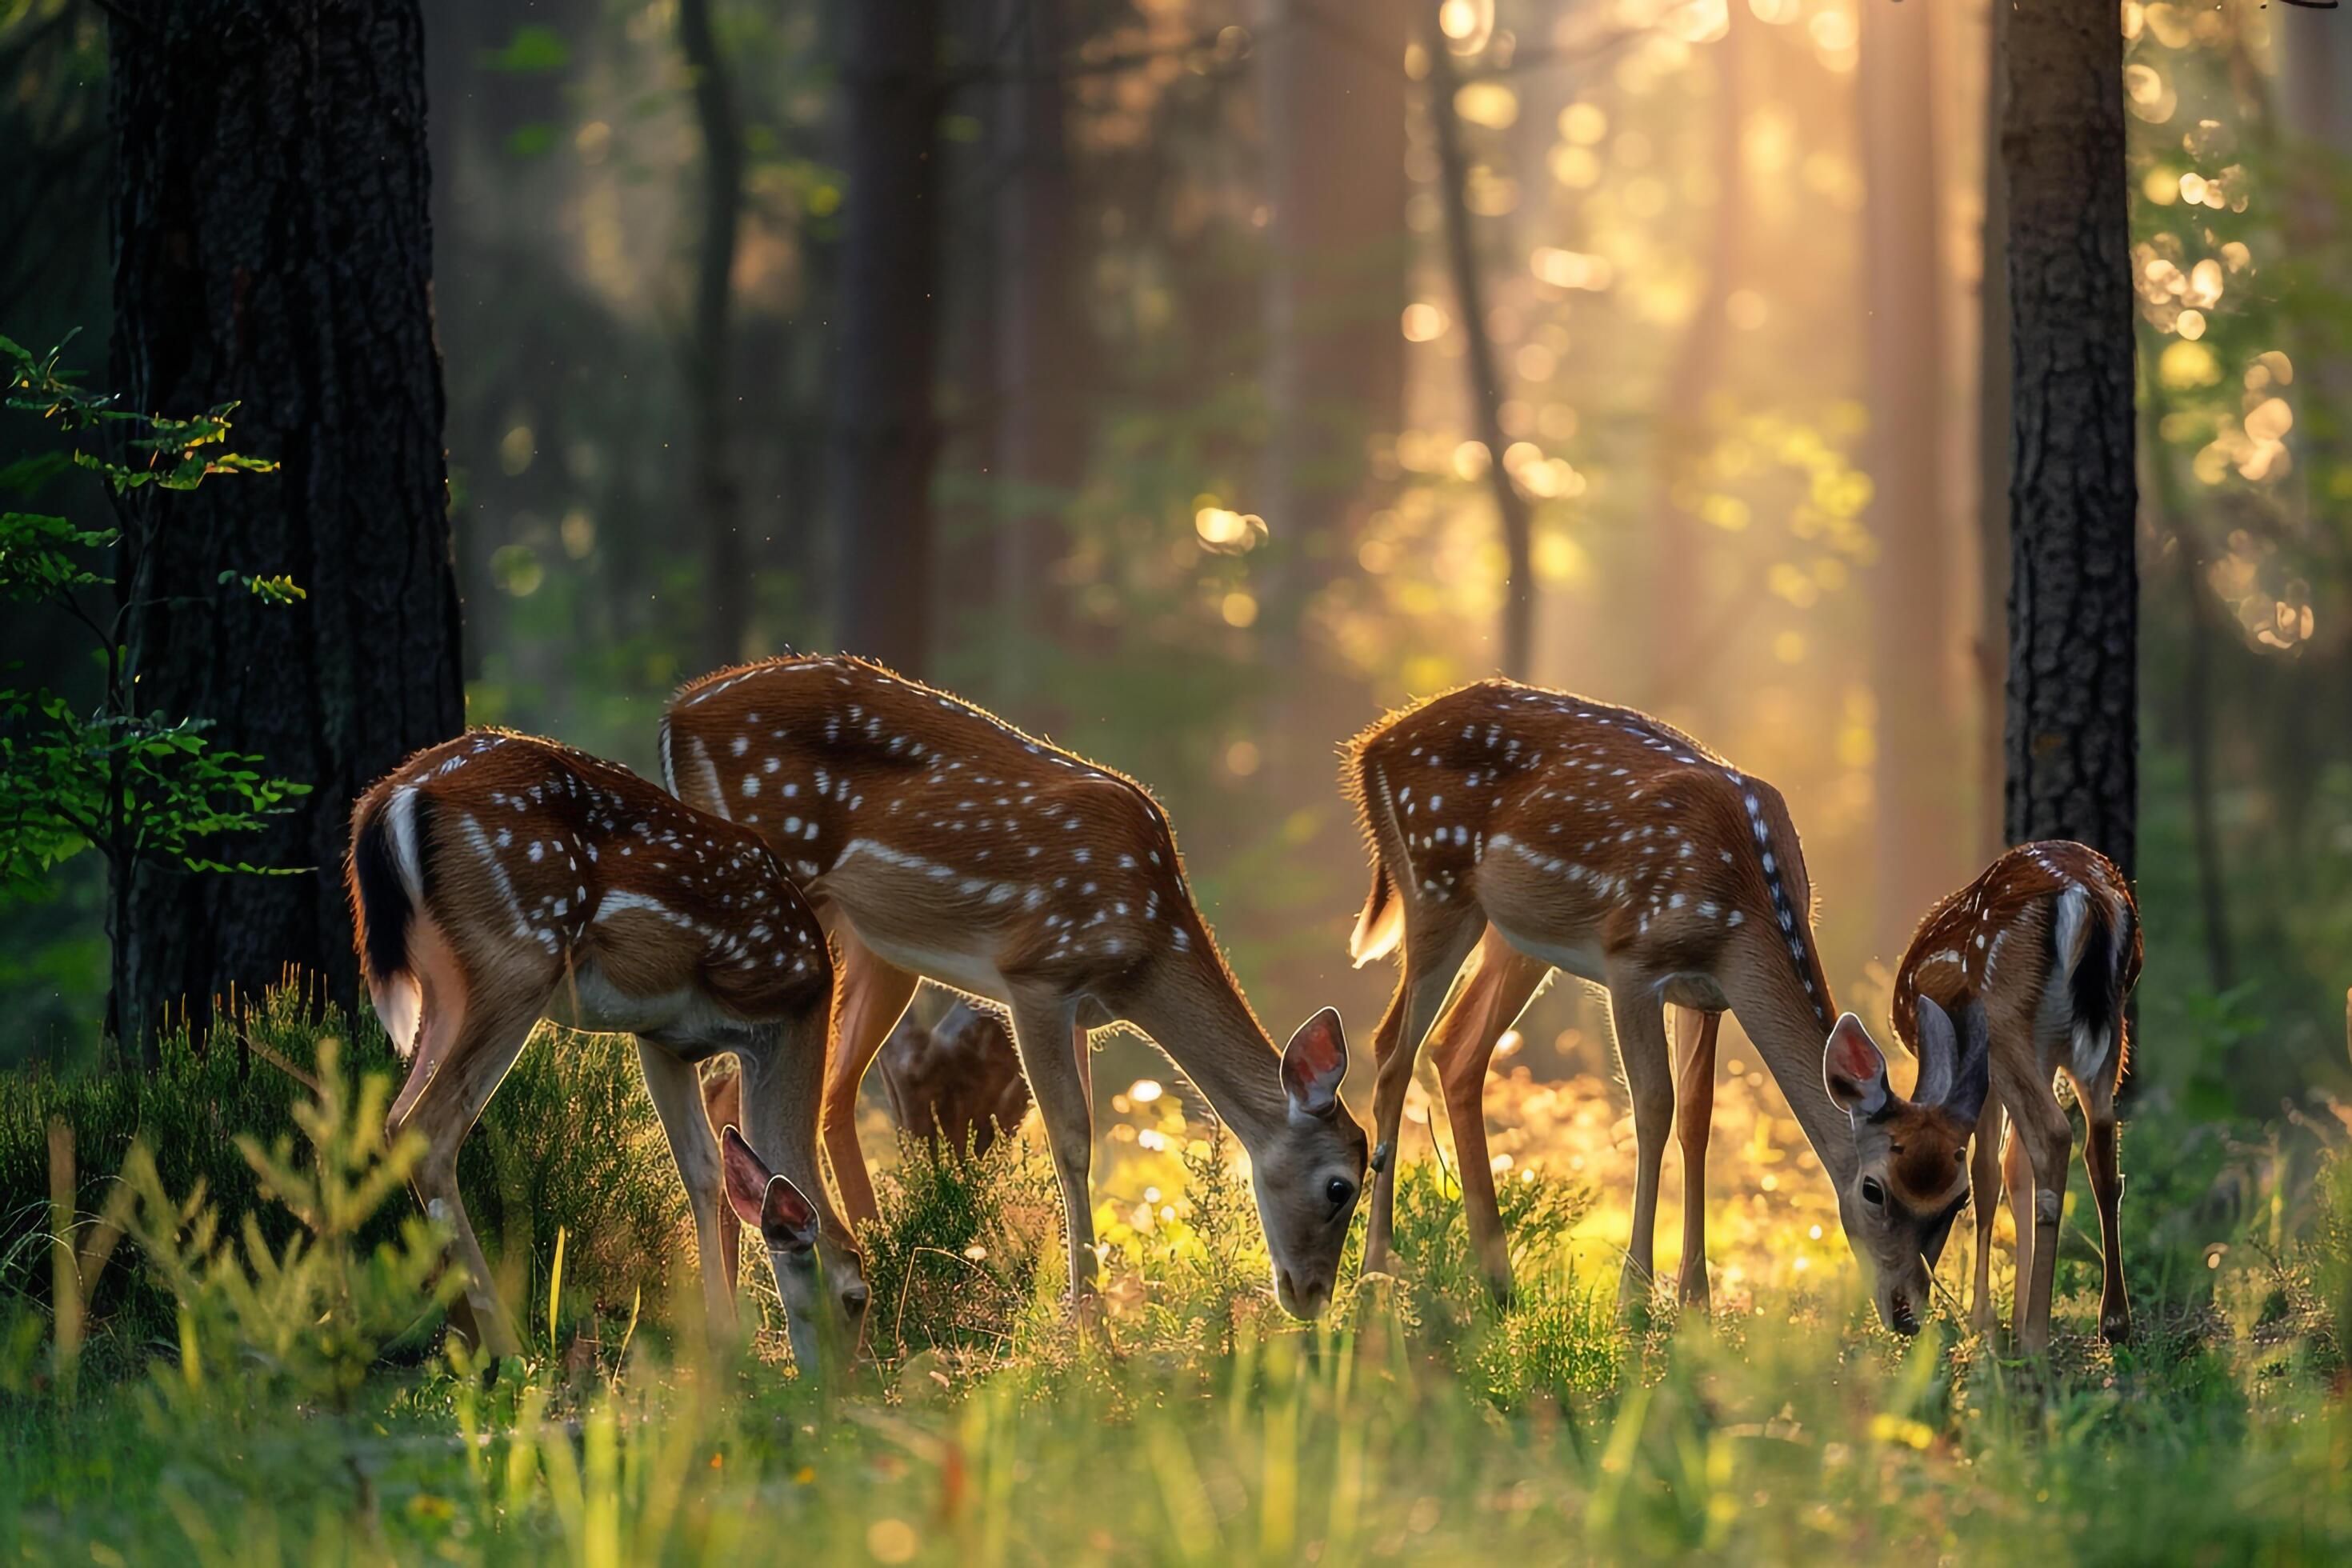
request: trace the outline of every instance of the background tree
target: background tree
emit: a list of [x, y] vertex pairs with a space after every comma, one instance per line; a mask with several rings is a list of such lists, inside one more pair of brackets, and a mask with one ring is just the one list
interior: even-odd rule
[[[421, 26], [415, 0], [320, 0], [260, 8], [223, 2], [121, 5], [111, 26], [115, 139], [115, 382], [133, 408], [183, 416], [236, 401], [240, 441], [279, 458], [280, 471], [224, 489], [132, 491], [148, 549], [132, 583], [130, 646], [148, 707], [214, 718], [221, 743], [260, 755], [269, 770], [312, 786], [295, 810], [242, 845], [257, 863], [316, 874], [257, 880], [188, 877], [153, 867], [135, 870], [124, 943], [127, 979], [112, 1003], [119, 1029], [142, 1035], [171, 1010], [206, 1018], [217, 997], [277, 983], [291, 964], [320, 976], [339, 1003], [356, 999], [351, 931], [338, 874], [352, 798], [406, 753], [459, 729], [464, 717], [441, 434], [443, 398], [433, 327]], [[215, 595], [219, 573], [229, 568], [290, 574], [309, 596], [291, 607]]]
[[2054, 0], [2012, 9], [2008, 24], [2002, 163], [2007, 176], [2012, 378], [2010, 513], [2012, 530], [2007, 733], [2007, 830], [2012, 842], [2060, 837], [2091, 843], [2130, 872], [2135, 858], [2137, 796], [2137, 716], [2134, 320], [2123, 105], [2122, 40], [2115, 7], [2102, 0]]
[[694, 493], [704, 539], [707, 565], [705, 660], [714, 668], [742, 658], [752, 598], [732, 435], [736, 419], [731, 371], [733, 272], [741, 218], [745, 154], [734, 86], [713, 23], [711, 0], [680, 0], [677, 16], [679, 47], [689, 72], [703, 161], [702, 225], [696, 266], [687, 374], [695, 471]]
[[1875, 774], [1878, 926], [1891, 940], [1906, 931], [1970, 865], [1949, 825], [1961, 810], [1960, 772], [1950, 762], [1963, 729], [1952, 700], [1954, 605], [1943, 440], [1950, 417], [1943, 314], [1948, 284], [1938, 162], [1931, 17], [1923, 5], [1869, 4], [1861, 8], [1858, 91], [1861, 101], [1869, 427], [1866, 460], [1874, 488], [1870, 516], [1879, 552], [1869, 581], [1874, 632], [1871, 645], [1878, 726]]
[[830, 477], [838, 565], [837, 634], [840, 646], [915, 674], [929, 668], [933, 533], [930, 487], [940, 438], [931, 400], [940, 314], [936, 128], [941, 107], [937, 0], [850, 0], [844, 26], [840, 78], [847, 195], [841, 274]]

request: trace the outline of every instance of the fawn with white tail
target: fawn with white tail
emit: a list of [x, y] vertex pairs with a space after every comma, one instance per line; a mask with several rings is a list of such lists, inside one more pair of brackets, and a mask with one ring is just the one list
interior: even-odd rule
[[[1633, 1106], [1638, 1152], [1632, 1235], [1621, 1290], [1629, 1299], [1648, 1293], [1663, 1145], [1678, 1100], [1662, 1003], [1673, 1003], [1685, 1021], [1678, 1125], [1687, 1173], [1681, 1298], [1706, 1303], [1704, 1175], [1720, 1013], [1736, 1012], [1837, 1188], [1848, 1240], [1874, 1273], [1879, 1310], [1891, 1328], [1913, 1331], [1928, 1287], [1916, 1247], [1884, 1227], [1852, 1198], [1854, 1142], [1823, 1080], [1823, 1047], [1835, 1010], [1811, 931], [1809, 886], [1797, 835], [1779, 794], [1662, 722], [1637, 712], [1507, 680], [1487, 680], [1386, 718], [1350, 743], [1345, 775], [1374, 858], [1372, 889], [1349, 945], [1359, 965], [1402, 946], [1402, 981], [1375, 1036], [1377, 1168], [1365, 1268], [1385, 1269], [1391, 1239], [1396, 1140], [1416, 1052], [1430, 1037], [1456, 1144], [1473, 1243], [1492, 1289], [1507, 1294], [1511, 1271], [1486, 1150], [1482, 1089], [1495, 1045], [1557, 967], [1605, 988]], [[1964, 1146], [1971, 1124], [1935, 1105], [1904, 1103], [1899, 1115], [1915, 1142]], [[1437, 1016], [1466, 960], [1473, 962], [1443, 1020]]]
[[791, 658], [712, 675], [683, 689], [664, 721], [665, 775], [682, 800], [760, 833], [798, 879], [841, 950], [841, 1002], [824, 1102], [825, 1144], [851, 1219], [870, 1220], [877, 1211], [853, 1122], [856, 1088], [921, 977], [1009, 1006], [1016, 1048], [1040, 1112], [1066, 1205], [1073, 1299], [1091, 1297], [1096, 1266], [1089, 1189], [1092, 1121], [1086, 1057], [1087, 1031], [1124, 1021], [1142, 1030], [1175, 1060], [1247, 1150], [1282, 1303], [1308, 1317], [1328, 1304], [1366, 1164], [1366, 1138], [1338, 1099], [1348, 1055], [1337, 1014], [1319, 1011], [1278, 1051], [1244, 999], [1192, 897], [1168, 823], [1152, 797], [1129, 779], [1034, 739], [971, 705], [853, 658]]
[[[2018, 1237], [2016, 1324], [2020, 1348], [2033, 1353], [2046, 1349], [2072, 1125], [2053, 1087], [2060, 1072], [2071, 1080], [2086, 1121], [2084, 1159], [2098, 1214], [2104, 1258], [2100, 1329], [2113, 1342], [2128, 1337], [2132, 1321], [2119, 1248], [2120, 1180], [2116, 1094], [2128, 1057], [2125, 1005], [2140, 972], [2141, 944], [2136, 905], [2123, 875], [2105, 857], [2080, 843], [2050, 840], [2014, 847], [1928, 911], [1897, 971], [1892, 1015], [1897, 1035], [1919, 1049], [1924, 1084], [1951, 1053], [1952, 1016], [1960, 1016], [1969, 1040], [1961, 1059], [1990, 1058], [1990, 1097], [1982, 1096], [1969, 1172], [1977, 1226], [1971, 1319], [1979, 1329], [1994, 1323], [1989, 1268], [2000, 1181], [2004, 1177]], [[1857, 1022], [1843, 1019], [1828, 1049], [1832, 1091], [1851, 1113], [1859, 1166], [1886, 1177], [1875, 1202], [1910, 1215], [1931, 1268], [1939, 1254], [1958, 1203], [1918, 1196], [1948, 1179], [1940, 1145], [1926, 1157], [1881, 1126], [1887, 1103], [1884, 1056]], [[2000, 1135], [2004, 1111], [2010, 1132], [2005, 1152]]]
[[[419, 753], [373, 787], [357, 805], [347, 874], [364, 975], [377, 1013], [412, 1069], [388, 1116], [391, 1134], [421, 1133], [427, 1146], [414, 1180], [421, 1200], [453, 1226], [458, 1261], [471, 1276], [460, 1304], [476, 1344], [499, 1354], [520, 1350], [456, 1185], [457, 1149], [542, 1016], [583, 1028], [635, 1034], [646, 1082], [690, 1199], [709, 1309], [719, 1323], [731, 1320], [733, 1267], [719, 1243], [719, 1195], [767, 1241], [796, 1357], [807, 1376], [856, 1343], [868, 1296], [858, 1256], [822, 1184], [815, 1141], [834, 973], [822, 928], [763, 843], [744, 829], [690, 810], [626, 770], [541, 739], [479, 731]], [[730, 1125], [718, 1139], [705, 1118], [695, 1064], [724, 1051], [740, 1057], [748, 1085], [740, 1101], [750, 1142]]]

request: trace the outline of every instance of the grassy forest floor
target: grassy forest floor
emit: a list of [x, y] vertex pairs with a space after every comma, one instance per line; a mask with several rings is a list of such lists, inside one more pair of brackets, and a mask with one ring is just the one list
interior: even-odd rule
[[[77, 1127], [89, 1163], [69, 1230], [87, 1244], [110, 1215], [130, 1230], [96, 1291], [76, 1388], [68, 1391], [50, 1308], [47, 1226], [16, 1226], [0, 1302], [0, 1561], [712, 1561], [1028, 1563], [1492, 1560], [1496, 1554], [1781, 1561], [1890, 1549], [1940, 1560], [2181, 1563], [2352, 1561], [2352, 1426], [2340, 1352], [2352, 1300], [2352, 1191], [2340, 1168], [2306, 1182], [2294, 1223], [2284, 1189], [2247, 1190], [2225, 1241], [2191, 1247], [2159, 1205], [2127, 1205], [2141, 1332], [2124, 1348], [2086, 1338], [2097, 1264], [2069, 1232], [2058, 1341], [2047, 1365], [2012, 1359], [1947, 1303], [1918, 1340], [1876, 1328], [1812, 1173], [1766, 1100], [1728, 1093], [1717, 1158], [1712, 1320], [1627, 1324], [1613, 1309], [1623, 1186], [1604, 1088], [1505, 1084], [1496, 1120], [1517, 1136], [1549, 1116], [1549, 1154], [1528, 1147], [1504, 1185], [1518, 1252], [1519, 1298], [1507, 1310], [1477, 1289], [1442, 1150], [1408, 1166], [1398, 1219], [1405, 1276], [1348, 1289], [1325, 1323], [1286, 1320], [1271, 1302], [1247, 1186], [1219, 1140], [1142, 1084], [1118, 1100], [1102, 1143], [1108, 1345], [1076, 1329], [1060, 1305], [1059, 1215], [1037, 1151], [1025, 1141], [968, 1170], [909, 1155], [886, 1178], [886, 1221], [869, 1238], [871, 1361], [828, 1394], [789, 1366], [763, 1267], [746, 1269], [767, 1326], [748, 1344], [706, 1345], [671, 1175], [624, 1042], [577, 1039], [529, 1052], [478, 1139], [502, 1150], [467, 1190], [493, 1229], [497, 1171], [548, 1171], [583, 1137], [626, 1161], [553, 1179], [502, 1283], [534, 1347], [491, 1380], [436, 1350], [433, 1241], [368, 1132], [385, 1079], [350, 1085], [284, 1017], [251, 1033], [265, 1050], [325, 1083], [324, 1110], [296, 1100], [305, 1136], [253, 1151], [251, 1196], [232, 1173], [191, 1202], [193, 1128], [165, 1128], [160, 1100], [138, 1108], [154, 1158], [108, 1159], [105, 1115], [43, 1084], [0, 1093], [0, 1177], [43, 1118]], [[2193, 1151], [2143, 1138], [2125, 1156], [2158, 1198]], [[236, 1100], [186, 1058], [157, 1076], [209, 1096], [205, 1115]]]

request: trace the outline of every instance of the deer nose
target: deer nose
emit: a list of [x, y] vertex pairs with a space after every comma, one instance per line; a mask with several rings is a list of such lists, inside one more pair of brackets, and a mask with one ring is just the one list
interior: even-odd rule
[[1891, 1298], [1889, 1319], [1890, 1326], [1895, 1331], [1906, 1336], [1918, 1332], [1919, 1324], [1911, 1303], [1906, 1296], [1898, 1294]]

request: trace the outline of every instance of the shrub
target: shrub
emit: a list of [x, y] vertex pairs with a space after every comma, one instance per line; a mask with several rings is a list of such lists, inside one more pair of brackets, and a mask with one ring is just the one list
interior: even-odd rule
[[[347, 1037], [341, 1064], [354, 1081], [379, 1074], [396, 1085], [407, 1070], [371, 1017], [351, 1029], [333, 1013], [314, 1019], [296, 987], [275, 990], [198, 1043], [182, 1030], [162, 1037], [152, 1071], [129, 1067], [62, 1078], [41, 1072], [0, 1076], [0, 1289], [47, 1300], [47, 1126], [58, 1119], [72, 1128], [79, 1158], [79, 1209], [94, 1216], [137, 1141], [150, 1149], [162, 1189], [185, 1194], [200, 1185], [223, 1214], [252, 1216], [268, 1244], [281, 1247], [291, 1238], [293, 1220], [268, 1203], [236, 1140], [294, 1138], [293, 1159], [310, 1157], [293, 1111], [319, 1076], [320, 1043]], [[647, 1302], [665, 1300], [668, 1271], [691, 1268], [683, 1194], [628, 1040], [543, 1028], [521, 1055], [460, 1154], [460, 1184], [509, 1305], [519, 1314], [530, 1309], [529, 1290], [544, 1287], [559, 1226], [565, 1233], [567, 1295], [626, 1304], [642, 1283]], [[131, 1343], [175, 1336], [173, 1308], [161, 1283], [137, 1268], [116, 1268], [99, 1286], [92, 1312]], [[370, 1248], [395, 1240], [413, 1202], [386, 1203], [358, 1234], [357, 1244]]]

